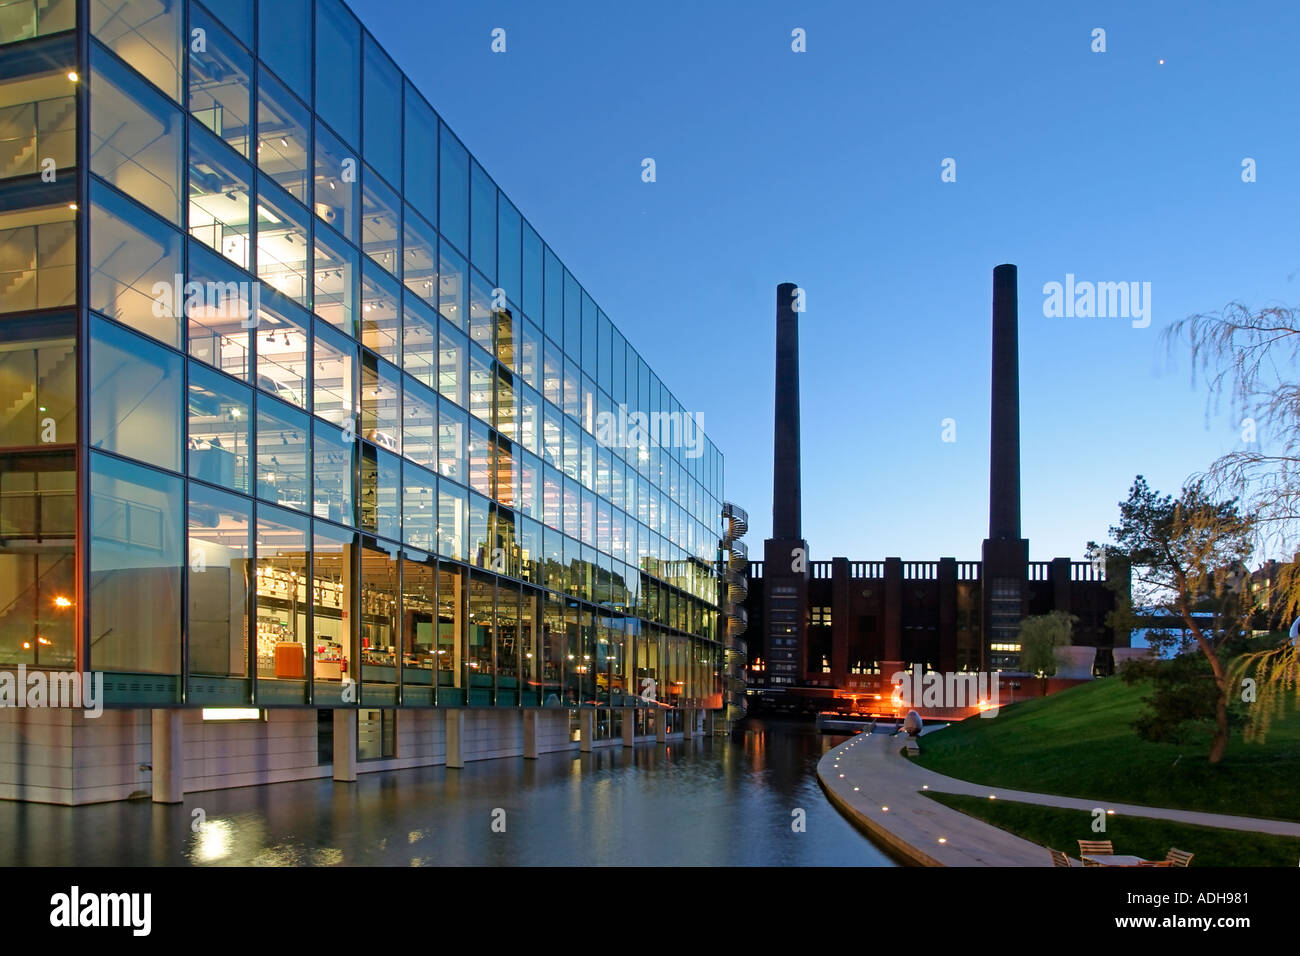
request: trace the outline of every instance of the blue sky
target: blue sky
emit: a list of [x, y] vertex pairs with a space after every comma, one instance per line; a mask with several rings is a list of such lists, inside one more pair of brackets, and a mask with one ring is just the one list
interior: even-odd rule
[[[804, 532], [813, 558], [976, 558], [987, 530], [989, 326], [992, 267], [1007, 261], [1020, 266], [1023, 529], [1035, 560], [1080, 555], [1087, 539], [1103, 537], [1135, 473], [1168, 491], [1241, 440], [1236, 421], [1207, 415], [1204, 391], [1192, 386], [1186, 352], [1168, 357], [1158, 334], [1169, 322], [1239, 300], [1252, 307], [1300, 304], [1300, 131], [1294, 96], [1300, 85], [1300, 4], [1144, 3], [925, 5], [848, 2], [419, 2], [415, 0], [350, 0], [353, 9], [512, 199], [725, 453], [727, 496], [750, 511], [752, 549], [770, 532], [774, 287], [787, 280], [807, 289], [802, 327]], [[1140, 330], [1123, 318], [1044, 318], [1042, 285], [1070, 274], [1080, 280], [1151, 282], [1152, 324]], [[507, 53], [491, 53], [491, 30], [506, 29]], [[657, 183], [641, 182], [642, 158], [656, 159]], [[956, 159], [957, 182], [940, 182], [941, 161]], [[792, 29], [806, 30], [807, 53], [791, 52]], [[1243, 158], [1257, 161], [1257, 182], [1241, 182]], [[955, 418], [957, 442], [941, 442], [941, 421]], [[1095, 27], [1106, 29], [1106, 53], [1090, 51]]]

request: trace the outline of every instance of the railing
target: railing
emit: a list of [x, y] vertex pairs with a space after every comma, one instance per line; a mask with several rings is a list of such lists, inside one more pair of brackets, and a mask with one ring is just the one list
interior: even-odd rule
[[1086, 562], [1071, 562], [1070, 581], [1106, 581], [1105, 567], [1101, 563]]
[[828, 579], [832, 577], [833, 562], [827, 561], [809, 562], [811, 577], [817, 579]]
[[1051, 562], [1029, 562], [1028, 567], [1028, 580], [1033, 581], [1048, 581], [1050, 577]]
[[958, 580], [969, 581], [976, 581], [981, 579], [981, 562], [969, 561], [957, 562], [957, 576]]
[[884, 579], [884, 561], [857, 561], [850, 563], [850, 576], [855, 579]]
[[903, 563], [903, 579], [908, 580], [930, 580], [938, 578], [938, 562], [920, 561], [908, 561]]

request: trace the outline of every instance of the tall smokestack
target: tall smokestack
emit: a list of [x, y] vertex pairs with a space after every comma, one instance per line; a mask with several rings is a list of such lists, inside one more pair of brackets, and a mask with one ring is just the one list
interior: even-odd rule
[[993, 540], [1019, 539], [1021, 535], [1018, 358], [1018, 317], [1017, 266], [1010, 264], [996, 266], [993, 275], [990, 502], [990, 523], [989, 538]]
[[800, 430], [798, 334], [798, 315], [795, 309], [796, 284], [783, 283], [777, 286], [773, 509], [772, 538], [778, 540], [795, 541], [801, 539]]

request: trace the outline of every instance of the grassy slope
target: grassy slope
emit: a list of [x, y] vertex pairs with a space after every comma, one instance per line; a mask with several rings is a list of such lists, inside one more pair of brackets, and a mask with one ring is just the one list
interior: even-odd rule
[[1106, 833], [1094, 833], [1091, 827], [1093, 816], [1088, 812], [1038, 806], [1003, 800], [991, 801], [984, 798], [926, 792], [925, 796], [1041, 845], [1061, 850], [1078, 859], [1078, 839], [1112, 839], [1116, 853], [1132, 854], [1148, 859], [1163, 859], [1170, 848], [1174, 847], [1195, 853], [1191, 866], [1295, 866], [1300, 857], [1300, 839], [1187, 825], [1167, 821], [1118, 816], [1108, 817]]
[[1130, 725], [1142, 707], [1143, 686], [1126, 686], [1117, 678], [1108, 678], [1006, 708], [995, 718], [974, 717], [922, 739], [922, 753], [916, 761], [931, 770], [974, 782], [1038, 792], [1185, 809], [1300, 821], [1300, 714], [1293, 713], [1274, 723], [1266, 744], [1247, 744], [1235, 732], [1223, 761], [1215, 767], [1207, 763], [1209, 735], [1198, 735], [1184, 744], [1152, 744], [1139, 739]]

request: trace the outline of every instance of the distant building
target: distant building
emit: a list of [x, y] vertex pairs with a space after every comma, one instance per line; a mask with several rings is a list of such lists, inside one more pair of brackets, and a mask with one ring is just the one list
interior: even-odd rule
[[[1096, 649], [1091, 671], [1104, 675], [1114, 668], [1112, 649], [1129, 647], [1128, 633], [1115, 633], [1105, 625], [1106, 615], [1129, 589], [1127, 569], [1059, 558], [1031, 563], [1020, 525], [1018, 360], [1016, 266], [1002, 265], [994, 269], [990, 526], [980, 560], [851, 560], [841, 557], [813, 562], [801, 526], [797, 287], [782, 283], [777, 291], [773, 530], [764, 547], [764, 560], [750, 565], [745, 606], [748, 617], [749, 688], [755, 704], [799, 710], [854, 707], [889, 710], [890, 675], [913, 665], [944, 672], [1003, 671], [1005, 677], [1019, 676], [1019, 623], [1028, 616], [1063, 610], [1077, 616], [1073, 644]], [[1107, 571], [1121, 579], [1107, 583]]]

